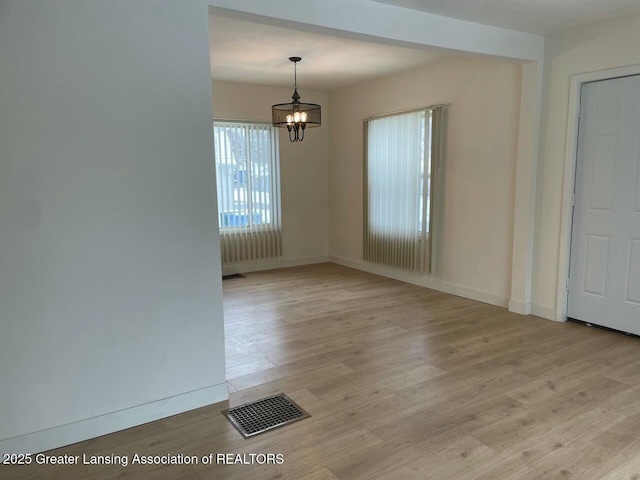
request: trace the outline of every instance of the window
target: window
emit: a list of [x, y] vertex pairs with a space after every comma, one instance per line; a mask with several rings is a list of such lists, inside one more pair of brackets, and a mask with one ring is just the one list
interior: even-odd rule
[[433, 178], [433, 163], [440, 156], [441, 107], [385, 116], [367, 120], [365, 126], [365, 211], [364, 256], [365, 260], [401, 268], [430, 272], [431, 253]]
[[[421, 124], [421, 142], [420, 172], [419, 187], [420, 191], [418, 223], [418, 229], [420, 233], [424, 233], [428, 238], [429, 232], [431, 212], [430, 210], [431, 198], [431, 170], [432, 166], [431, 157], [432, 153], [431, 148], [426, 147], [427, 142], [432, 136], [432, 117], [429, 113]], [[426, 191], [426, 199], [425, 196], [425, 189]]]
[[239, 261], [269, 257], [280, 255], [280, 189], [278, 143], [274, 128], [270, 124], [223, 121], [214, 121], [214, 150], [216, 162], [218, 213], [223, 252], [223, 263], [231, 263]]

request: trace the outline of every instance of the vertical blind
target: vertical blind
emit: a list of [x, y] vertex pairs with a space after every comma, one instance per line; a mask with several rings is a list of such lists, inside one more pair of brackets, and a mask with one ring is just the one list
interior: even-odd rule
[[277, 135], [270, 124], [221, 121], [214, 121], [214, 150], [216, 162], [218, 208], [218, 215], [221, 237], [221, 249], [223, 265], [246, 261], [280, 256], [282, 252], [279, 161]]
[[434, 159], [439, 162], [441, 138], [441, 107], [379, 117], [367, 120], [365, 126], [365, 163], [364, 242], [364, 260], [400, 268], [426, 272], [431, 271], [433, 217]]

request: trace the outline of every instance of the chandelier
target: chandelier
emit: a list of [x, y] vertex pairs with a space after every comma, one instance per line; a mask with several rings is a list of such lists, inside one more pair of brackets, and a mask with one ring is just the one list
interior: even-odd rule
[[278, 104], [272, 106], [272, 123], [274, 127], [287, 128], [291, 142], [303, 141], [306, 127], [316, 127], [321, 125], [321, 109], [320, 105], [300, 102], [300, 96], [297, 90], [297, 62], [301, 62], [301, 57], [290, 57], [289, 60], [294, 63], [294, 91], [292, 97], [293, 102]]

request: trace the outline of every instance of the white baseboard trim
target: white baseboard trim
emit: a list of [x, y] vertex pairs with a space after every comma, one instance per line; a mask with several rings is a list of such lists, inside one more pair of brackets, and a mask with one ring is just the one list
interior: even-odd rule
[[510, 312], [517, 313], [523, 315], [531, 315], [531, 303], [519, 302], [520, 301], [510, 300], [508, 308]]
[[4, 454], [37, 453], [68, 445], [150, 422], [229, 399], [227, 382], [211, 386], [141, 405], [40, 431], [0, 441], [0, 460]]
[[317, 256], [315, 257], [305, 257], [289, 259], [269, 259], [231, 264], [223, 266], [222, 271], [223, 276], [237, 273], [243, 273], [268, 270], [314, 264], [329, 262], [329, 256]]
[[[554, 321], [560, 321], [556, 317], [556, 312], [554, 308], [543, 306], [533, 303], [531, 305], [531, 314], [538, 317]], [[561, 320], [566, 322], [566, 320]]]
[[464, 286], [440, 280], [434, 278], [423, 274], [400, 270], [364, 261], [354, 260], [336, 256], [330, 256], [329, 261], [337, 264], [364, 271], [378, 275], [421, 286], [435, 290], [497, 306], [507, 308], [509, 304], [508, 298], [498, 295], [474, 289]]

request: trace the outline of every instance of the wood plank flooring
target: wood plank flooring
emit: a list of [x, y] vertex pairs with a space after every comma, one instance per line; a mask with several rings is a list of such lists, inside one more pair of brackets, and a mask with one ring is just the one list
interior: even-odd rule
[[284, 464], [155, 466], [122, 466], [102, 465], [0, 467], [1, 479], [155, 479], [430, 480], [545, 480], [562, 479], [605, 480], [640, 479], [640, 340], [571, 323], [562, 324], [513, 314], [499, 308], [331, 264], [324, 264], [250, 274], [224, 282], [228, 379], [232, 406], [284, 391], [313, 416], [308, 419], [245, 441], [219, 412], [230, 404], [225, 402], [50, 452], [56, 455], [195, 455], [200, 458], [212, 453], [255, 454], [283, 454]]

